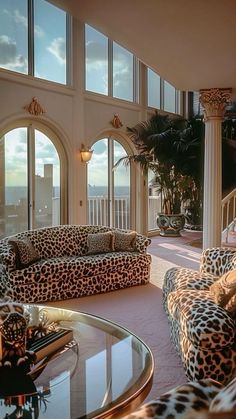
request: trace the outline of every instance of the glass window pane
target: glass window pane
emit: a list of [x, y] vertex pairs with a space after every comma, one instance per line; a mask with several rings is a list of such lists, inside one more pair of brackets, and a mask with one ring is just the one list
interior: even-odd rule
[[58, 155], [55, 146], [48, 137], [38, 130], [35, 130], [35, 228], [61, 224], [60, 223], [60, 164]]
[[156, 73], [150, 69], [149, 68], [147, 69], [148, 71], [147, 75], [148, 79], [148, 106], [160, 109], [160, 76]]
[[99, 32], [88, 25], [85, 25], [85, 46], [86, 68], [86, 79], [85, 88], [90, 91], [106, 95], [108, 95], [108, 38]]
[[27, 74], [28, 72], [28, 23], [27, 4], [27, 0], [0, 0], [0, 67], [22, 73]]
[[113, 43], [113, 96], [117, 98], [123, 99], [129, 101], [133, 101], [133, 54], [128, 51], [114, 42]]
[[176, 109], [175, 108], [175, 89], [171, 84], [166, 81], [164, 81], [164, 109], [165, 111], [175, 113]]
[[148, 231], [157, 229], [157, 219], [158, 213], [162, 213], [162, 201], [161, 194], [154, 185], [155, 175], [153, 171], [149, 170], [148, 175]]
[[66, 13], [48, 2], [44, 0], [38, 0], [34, 2], [34, 20], [35, 24], [34, 29], [35, 68], [34, 71], [36, 77], [64, 84], [66, 84]]
[[[114, 212], [115, 216], [114, 223], [114, 227], [124, 228], [126, 229], [130, 227], [130, 166], [125, 166], [121, 163], [114, 171]], [[114, 164], [121, 158], [127, 155], [126, 151], [121, 144], [114, 140]]]
[[88, 202], [89, 224], [96, 225], [98, 224], [103, 225], [109, 225], [108, 200], [108, 139], [101, 139], [94, 144], [93, 149], [94, 150], [92, 158], [88, 166]]
[[28, 229], [28, 193], [27, 170], [27, 128], [18, 128], [9, 132], [3, 137], [0, 140], [0, 237], [8, 236]]

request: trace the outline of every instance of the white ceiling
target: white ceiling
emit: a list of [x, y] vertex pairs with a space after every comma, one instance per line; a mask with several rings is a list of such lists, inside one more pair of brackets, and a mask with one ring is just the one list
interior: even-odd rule
[[236, 89], [236, 0], [89, 0], [53, 0], [54, 2], [70, 11], [81, 20], [86, 22], [99, 30], [131, 51], [146, 64], [179, 89], [184, 90], [195, 90], [216, 87], [220, 88], [229, 87]]

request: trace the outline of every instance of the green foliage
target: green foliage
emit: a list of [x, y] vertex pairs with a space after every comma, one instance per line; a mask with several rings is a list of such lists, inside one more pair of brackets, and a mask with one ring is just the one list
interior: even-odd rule
[[128, 133], [138, 152], [138, 154], [126, 157], [126, 163], [132, 161], [140, 164], [140, 166], [146, 174], [149, 168], [154, 172], [155, 176], [154, 183], [158, 191], [162, 192], [163, 200], [163, 212], [168, 213], [180, 213], [181, 202], [189, 200], [191, 207], [196, 194], [197, 189], [201, 190], [201, 175], [202, 171], [201, 162], [202, 147], [203, 141], [202, 121], [194, 119], [188, 121], [176, 117], [172, 117], [156, 113], [147, 121], [138, 124], [132, 128], [128, 128]]

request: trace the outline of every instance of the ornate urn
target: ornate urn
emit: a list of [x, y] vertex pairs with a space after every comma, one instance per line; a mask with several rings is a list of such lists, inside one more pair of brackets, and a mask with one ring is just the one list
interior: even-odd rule
[[184, 214], [169, 214], [159, 213], [157, 217], [157, 224], [160, 230], [160, 236], [178, 237], [181, 235], [180, 232], [184, 227], [185, 223], [185, 219]]

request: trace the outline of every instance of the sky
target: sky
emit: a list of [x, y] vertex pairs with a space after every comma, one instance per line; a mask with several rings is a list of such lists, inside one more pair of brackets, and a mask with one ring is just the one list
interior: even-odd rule
[[[35, 66], [35, 76], [41, 78], [65, 84], [66, 82], [66, 13], [58, 8], [43, 0], [36, 0], [34, 3], [34, 17], [35, 21], [34, 30]], [[7, 69], [28, 74], [28, 33], [27, 35], [28, 27], [27, 0], [0, 0], [0, 66]]]
[[[108, 139], [101, 139], [94, 144], [93, 149], [94, 150], [92, 159], [88, 164], [88, 184], [92, 186], [106, 186], [108, 183]], [[114, 182], [115, 186], [129, 186], [130, 182], [130, 169], [125, 167], [121, 164], [115, 169], [113, 173], [114, 177]], [[114, 163], [127, 154], [122, 146], [116, 141], [114, 141]]]
[[[86, 89], [95, 92], [106, 95], [108, 95], [108, 38], [93, 28], [86, 24], [85, 29], [86, 61]], [[133, 101], [133, 54], [114, 42], [113, 43], [113, 96], [119, 98], [130, 101]]]
[[[5, 182], [6, 186], [27, 186], [27, 128], [18, 128], [8, 132], [5, 136]], [[43, 177], [44, 173], [44, 164], [53, 164], [53, 186], [59, 186], [60, 179], [59, 170], [59, 161], [55, 147], [48, 137], [38, 130], [35, 130], [35, 153], [36, 157], [35, 166], [35, 174]]]

